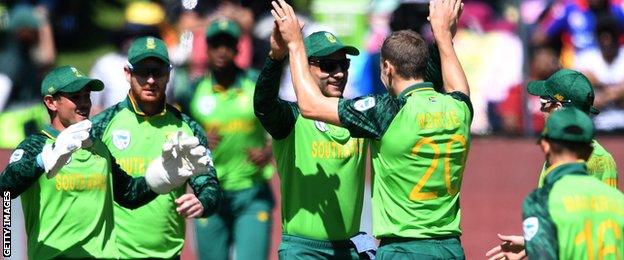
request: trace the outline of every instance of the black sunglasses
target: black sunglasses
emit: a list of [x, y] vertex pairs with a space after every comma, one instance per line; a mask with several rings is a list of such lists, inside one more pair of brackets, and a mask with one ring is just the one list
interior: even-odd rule
[[150, 75], [156, 78], [161, 77], [166, 75], [170, 72], [172, 68], [171, 65], [167, 66], [138, 66], [134, 67], [130, 65], [129, 68], [133, 74], [135, 74], [142, 77], [149, 77]]
[[321, 70], [325, 72], [334, 72], [339, 66], [342, 71], [346, 71], [349, 69], [350, 65], [350, 59], [338, 59], [340, 60], [334, 59], [311, 59], [310, 58], [309, 63], [318, 65]]
[[561, 100], [561, 101], [549, 96], [540, 96], [540, 102], [542, 107], [546, 106], [548, 104], [555, 103], [559, 102], [563, 104], [571, 103], [573, 101], [569, 100]]

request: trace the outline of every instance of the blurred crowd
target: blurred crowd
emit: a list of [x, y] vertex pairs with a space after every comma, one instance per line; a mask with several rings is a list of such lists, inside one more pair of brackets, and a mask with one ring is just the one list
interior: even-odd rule
[[[216, 50], [210, 48], [205, 33], [211, 21], [224, 18], [235, 22], [239, 29], [235, 62], [240, 69], [259, 70], [263, 66], [268, 50], [273, 18], [270, 14], [270, 1], [234, 0], [181, 0], [135, 1], [107, 0], [85, 1], [32, 0], [28, 1], [5, 1], [0, 4], [0, 127], [4, 131], [0, 139], [0, 148], [13, 148], [25, 137], [41, 127], [47, 118], [46, 110], [40, 105], [40, 84], [44, 74], [58, 64], [59, 53], [77, 52], [103, 45], [114, 46], [114, 50], [92, 61], [89, 75], [105, 82], [105, 90], [92, 96], [93, 108], [92, 115], [124, 99], [129, 88], [123, 69], [130, 40], [140, 36], [151, 35], [161, 37], [169, 47], [170, 58], [174, 67], [168, 90], [168, 99], [172, 103], [205, 73], [209, 64], [217, 62], [220, 58]], [[621, 132], [624, 128], [624, 55], [620, 55], [623, 41], [624, 0], [552, 0], [488, 1], [466, 0], [455, 41], [456, 47], [470, 83], [475, 115], [471, 132], [481, 135], [499, 134], [522, 135], [537, 133], [543, 126], [539, 98], [526, 95], [525, 82], [546, 78], [561, 67], [576, 69], [590, 78], [596, 91], [595, 104], [602, 112], [594, 118], [597, 129], [604, 132]], [[431, 40], [432, 36], [427, 20], [428, 0], [292, 0], [294, 5], [305, 22], [304, 35], [320, 30], [332, 31], [346, 43], [358, 47], [362, 54], [352, 58], [347, 89], [345, 93], [346, 98], [385, 91], [379, 79], [379, 49], [385, 36], [394, 30], [413, 29]], [[285, 74], [280, 95], [285, 99], [294, 100], [294, 95], [288, 74]], [[115, 20], [115, 26], [101, 26]]]

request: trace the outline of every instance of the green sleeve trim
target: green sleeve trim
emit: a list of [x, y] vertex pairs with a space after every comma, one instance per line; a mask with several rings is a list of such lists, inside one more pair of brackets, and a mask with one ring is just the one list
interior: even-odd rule
[[343, 126], [348, 129], [353, 137], [372, 138], [378, 140], [382, 137], [392, 122], [394, 118], [405, 104], [406, 98], [392, 98], [388, 93], [380, 95], [370, 95], [356, 98], [350, 100], [340, 99], [338, 105], [339, 119]]
[[[219, 184], [215, 167], [209, 166], [209, 172], [196, 176], [190, 178], [188, 182], [194, 193], [194, 194], [202, 204], [204, 211], [202, 217], [206, 217], [214, 213], [217, 209], [222, 196], [222, 191]], [[207, 148], [208, 146], [207, 138], [203, 128], [195, 121], [183, 113], [177, 112], [181, 117], [182, 121], [192, 129], [194, 136], [198, 138], [200, 144]], [[212, 157], [211, 152], [207, 150], [208, 155]]]
[[258, 78], [254, 93], [254, 113], [268, 133], [276, 140], [284, 139], [288, 136], [294, 127], [299, 113], [298, 107], [295, 103], [284, 101], [279, 98], [279, 88], [283, 67], [283, 61], [276, 61], [268, 57]]
[[[40, 134], [36, 134], [30, 136], [19, 144], [13, 154], [18, 153], [23, 153], [20, 159], [10, 163], [7, 166], [0, 176], [0, 191], [10, 191], [12, 199], [16, 198], [34, 184], [44, 172], [44, 169], [39, 166], [36, 159], [37, 155], [41, 153], [43, 147], [46, 141], [46, 137]], [[19, 150], [24, 152], [17, 151]]]
[[429, 82], [433, 83], [435, 90], [440, 93], [445, 93], [444, 87], [443, 89], [444, 84], [442, 76], [441, 61], [438, 48], [436, 44], [430, 44], [429, 47], [429, 57], [427, 61], [425, 74], [424, 79], [425, 82]]
[[[525, 240], [528, 232], [536, 232], [531, 239], [525, 241], [525, 245], [527, 256], [531, 259], [558, 259], [558, 247], [556, 226], [548, 210], [548, 197], [550, 192], [550, 188], [540, 188], [531, 193], [525, 199], [523, 205], [523, 225]], [[537, 227], [535, 227], [535, 220], [537, 220]]]
[[124, 171], [116, 161], [116, 159], [112, 156], [108, 150], [107, 151], [111, 159], [112, 177], [114, 200], [123, 207], [130, 209], [135, 209], [147, 204], [157, 197], [158, 195], [149, 188], [144, 177], [133, 178]]
[[455, 99], [463, 102], [467, 105], [471, 116], [470, 122], [471, 120], [471, 123], [474, 116], [474, 112], [473, 108], [472, 103], [469, 96], [463, 93], [458, 91], [455, 91], [449, 94], [449, 95]]

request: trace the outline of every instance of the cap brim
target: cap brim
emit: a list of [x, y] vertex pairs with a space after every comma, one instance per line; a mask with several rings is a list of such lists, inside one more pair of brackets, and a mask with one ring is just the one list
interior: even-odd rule
[[527, 92], [532, 95], [537, 96], [547, 96], [548, 94], [548, 92], [546, 90], [545, 81], [541, 81], [537, 80], [539, 81], [532, 81], [527, 84]]
[[84, 77], [85, 78], [81, 78], [77, 79], [64, 88], [59, 89], [58, 93], [59, 92], [68, 93], [73, 93], [78, 92], [85, 88], [85, 87], [89, 87], [91, 92], [92, 91], [99, 91], [103, 90], [104, 86], [103, 82], [97, 79], [93, 79]]
[[310, 57], [314, 56], [315, 57], [321, 57], [330, 55], [335, 52], [342, 50], [346, 52], [345, 53], [349, 55], [356, 56], [360, 54], [359, 50], [356, 48], [352, 46], [346, 46], [334, 45], [321, 50], [308, 56]]

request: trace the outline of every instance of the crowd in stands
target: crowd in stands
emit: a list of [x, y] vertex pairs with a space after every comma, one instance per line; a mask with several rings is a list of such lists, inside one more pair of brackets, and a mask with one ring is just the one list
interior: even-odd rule
[[[207, 25], [216, 19], [225, 18], [235, 21], [241, 28], [235, 64], [242, 69], [260, 70], [267, 54], [273, 18], [270, 14], [270, 1], [234, 0], [184, 1], [167, 0], [155, 1], [117, 1], [113, 0], [60, 2], [62, 1], [7, 1], [0, 4], [0, 114], [0, 126], [5, 134], [0, 139], [0, 148], [10, 148], [44, 124], [47, 116], [40, 104], [39, 88], [43, 75], [58, 62], [58, 52], [80, 51], [108, 40], [114, 50], [91, 62], [90, 76], [100, 79], [107, 85], [104, 91], [92, 96], [94, 114], [125, 98], [129, 86], [122, 70], [109, 68], [123, 68], [129, 42], [136, 37], [147, 35], [159, 36], [168, 44], [170, 56], [174, 69], [168, 92], [168, 100], [176, 104], [176, 93], [181, 93], [205, 72], [208, 59], [205, 32]], [[619, 132], [624, 131], [624, 64], [622, 28], [624, 24], [624, 0], [554, 0], [488, 1], [466, 0], [455, 41], [458, 54], [469, 80], [475, 115], [472, 125], [472, 133], [482, 135], [498, 134], [513, 135], [533, 134], [540, 131], [544, 122], [540, 114], [539, 98], [527, 95], [524, 86], [526, 81], [544, 79], [561, 67], [578, 70], [590, 79], [596, 92], [595, 104], [602, 112], [593, 118], [599, 132]], [[347, 43], [359, 48], [363, 54], [352, 58], [349, 84], [345, 93], [347, 98], [385, 91], [379, 79], [379, 48], [385, 36], [394, 30], [413, 29], [431, 40], [432, 36], [427, 21], [428, 1], [400, 0], [293, 0], [293, 4], [305, 22], [304, 35], [320, 30], [332, 31]], [[102, 4], [121, 10], [114, 13], [115, 19], [124, 20], [114, 28], [104, 28], [97, 23]], [[288, 100], [295, 100], [288, 72], [284, 75], [280, 96]]]

